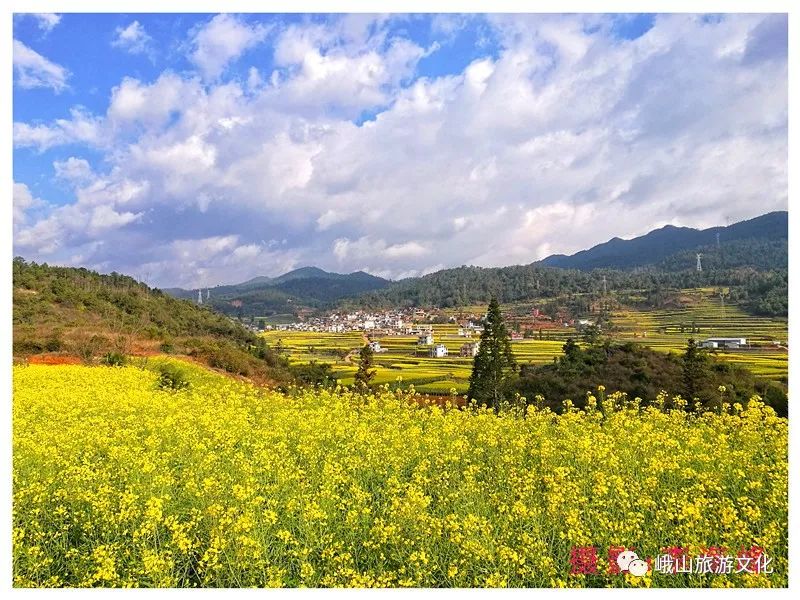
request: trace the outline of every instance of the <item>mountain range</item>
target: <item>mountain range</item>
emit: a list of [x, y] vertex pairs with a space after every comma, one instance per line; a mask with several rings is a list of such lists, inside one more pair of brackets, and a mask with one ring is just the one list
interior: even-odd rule
[[724, 227], [720, 226], [700, 230], [692, 228], [667, 225], [641, 236], [626, 240], [616, 237], [606, 242], [568, 256], [560, 254], [550, 256], [538, 262], [543, 266], [587, 270], [601, 268], [624, 269], [656, 264], [679, 252], [709, 246], [743, 240], [759, 239], [772, 240], [786, 240], [788, 236], [788, 211], [777, 211]]
[[[526, 265], [493, 268], [465, 267], [446, 269], [421, 277], [409, 278], [394, 282], [360, 271], [347, 274], [332, 273], [313, 266], [302, 267], [276, 277], [259, 276], [238, 284], [211, 288], [203, 302], [226, 314], [256, 316], [296, 313], [299, 308], [325, 308], [342, 302], [372, 305], [405, 305], [436, 304], [443, 306], [466, 304], [495, 294], [508, 300], [532, 296], [594, 289], [597, 278], [590, 273], [597, 269], [617, 285], [638, 285], [636, 274], [643, 270], [661, 275], [665, 286], [680, 283], [688, 286], [711, 282], [699, 280], [695, 272], [696, 252], [702, 252], [704, 264], [714, 275], [716, 285], [726, 280], [731, 285], [737, 285], [739, 275], [729, 275], [738, 269], [747, 268], [762, 271], [787, 269], [788, 259], [788, 211], [774, 212], [727, 226], [698, 229], [668, 225], [632, 239], [616, 238], [569, 256], [557, 254]], [[164, 291], [174, 296], [194, 300], [198, 291], [173, 288]]]

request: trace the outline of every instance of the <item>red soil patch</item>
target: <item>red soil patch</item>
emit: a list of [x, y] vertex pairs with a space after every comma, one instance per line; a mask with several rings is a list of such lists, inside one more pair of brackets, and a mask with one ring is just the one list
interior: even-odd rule
[[40, 354], [36, 355], [32, 355], [28, 357], [28, 364], [54, 365], [77, 364], [82, 364], [82, 361], [78, 357], [74, 356], [55, 354]]

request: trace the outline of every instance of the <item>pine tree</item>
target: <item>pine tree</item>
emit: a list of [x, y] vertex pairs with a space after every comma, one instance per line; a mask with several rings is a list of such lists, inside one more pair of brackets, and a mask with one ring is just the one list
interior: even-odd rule
[[370, 389], [370, 384], [376, 373], [372, 368], [374, 363], [374, 354], [369, 344], [365, 344], [359, 354], [359, 364], [358, 369], [355, 375], [355, 385], [363, 391]]
[[509, 394], [509, 375], [517, 370], [517, 366], [511, 350], [509, 333], [504, 323], [497, 300], [492, 296], [488, 309], [477, 355], [475, 355], [468, 393], [469, 398], [496, 409]]
[[686, 350], [683, 357], [683, 384], [686, 400], [690, 402], [697, 396], [700, 390], [702, 382], [706, 374], [706, 362], [705, 357], [701, 350], [697, 346], [694, 339], [690, 338], [687, 343]]

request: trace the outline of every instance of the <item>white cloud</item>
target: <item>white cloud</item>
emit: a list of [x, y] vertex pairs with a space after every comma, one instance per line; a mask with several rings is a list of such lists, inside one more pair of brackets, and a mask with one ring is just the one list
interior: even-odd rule
[[15, 39], [13, 43], [13, 65], [17, 76], [16, 81], [18, 86], [24, 89], [43, 87], [51, 88], [54, 92], [59, 93], [66, 88], [69, 72], [63, 67], [50, 61], [21, 42]]
[[205, 78], [209, 80], [214, 80], [220, 76], [228, 64], [237, 58], [248, 49], [263, 41], [268, 31], [266, 27], [259, 25], [251, 26], [237, 17], [226, 14], [221, 14], [212, 18], [210, 22], [196, 32], [192, 40], [193, 51], [188, 58], [198, 67]]
[[102, 144], [103, 135], [102, 126], [102, 120], [88, 113], [83, 109], [78, 107], [71, 109], [71, 119], [57, 119], [50, 125], [38, 124], [32, 125], [25, 123], [15, 122], [13, 126], [13, 142], [16, 147], [30, 147], [43, 151], [55, 146], [76, 143], [82, 143], [95, 146]]
[[111, 44], [113, 47], [122, 49], [132, 54], [145, 54], [152, 55], [153, 50], [152, 45], [152, 39], [147, 33], [144, 28], [139, 22], [135, 20], [126, 27], [117, 27], [115, 31], [116, 36]]
[[[418, 62], [427, 53], [424, 49], [407, 39], [398, 37], [387, 38], [386, 30], [380, 28], [382, 21], [368, 19], [355, 21], [341, 21], [338, 27], [329, 28], [319, 25], [292, 25], [281, 32], [276, 39], [274, 55], [276, 64], [280, 69], [273, 73], [273, 98], [275, 103], [309, 115], [334, 108], [347, 117], [357, 116], [361, 110], [381, 106], [391, 102], [392, 96], [413, 72]], [[369, 36], [370, 23], [379, 28]]]
[[151, 128], [158, 128], [166, 122], [182, 107], [193, 104], [200, 93], [199, 81], [185, 80], [171, 72], [165, 72], [159, 76], [157, 80], [149, 85], [131, 77], [125, 77], [120, 84], [112, 89], [111, 99], [107, 114], [109, 121], [116, 127], [127, 127], [133, 125], [139, 125]]
[[[87, 264], [134, 273], [145, 266], [159, 285], [210, 285], [277, 273], [305, 263], [342, 271], [362, 270], [393, 277], [424, 273], [441, 266], [529, 263], [549, 253], [573, 252], [617, 236], [637, 235], [666, 222], [703, 228], [787, 207], [787, 65], [785, 49], [772, 38], [782, 30], [780, 16], [730, 15], [713, 24], [689, 15], [658, 15], [652, 29], [634, 41], [614, 38], [606, 17], [535, 15], [524, 18], [474, 17], [502, 45], [480, 54], [459, 73], [417, 78], [421, 57], [427, 52], [392, 27], [392, 20], [369, 16], [287, 26], [275, 33], [275, 73], [258, 64], [239, 81], [220, 83], [216, 77], [263, 33], [238, 18], [220, 15], [194, 34], [194, 59], [204, 78], [167, 71], [151, 82], [125, 77], [113, 90], [104, 116], [76, 109], [68, 119], [14, 124], [14, 145], [43, 151], [62, 144], [84, 144], [102, 152], [102, 168], [75, 157], [54, 163], [55, 174], [72, 187], [75, 201], [49, 211], [31, 211], [15, 234], [15, 244], [37, 257], [67, 262], [78, 256]], [[470, 23], [439, 24], [453, 35]], [[357, 120], [364, 110], [376, 113], [364, 124]]]
[[60, 15], [52, 13], [31, 13], [31, 16], [36, 19], [38, 27], [46, 33], [49, 33], [60, 22], [62, 17]]
[[70, 182], [77, 183], [85, 183], [94, 179], [94, 174], [92, 168], [87, 160], [74, 157], [70, 157], [64, 161], [55, 161], [53, 165], [55, 172], [57, 178]]
[[20, 183], [14, 182], [13, 189], [13, 218], [15, 231], [18, 226], [26, 224], [28, 220], [28, 211], [43, 207], [47, 204], [42, 200], [33, 196], [27, 185]]

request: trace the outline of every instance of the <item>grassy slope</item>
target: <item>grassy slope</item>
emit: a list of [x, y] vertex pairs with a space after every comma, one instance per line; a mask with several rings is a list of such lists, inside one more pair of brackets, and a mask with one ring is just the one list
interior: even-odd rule
[[254, 334], [228, 318], [184, 300], [176, 299], [125, 276], [117, 274], [103, 275], [83, 269], [46, 266], [15, 259], [13, 273], [13, 349], [15, 358], [23, 358], [42, 353], [58, 353], [69, 356], [78, 356], [88, 363], [111, 352], [126, 355], [149, 355], [163, 351], [180, 353], [193, 356], [212, 366], [237, 374], [271, 380], [281, 380], [285, 378], [278, 358], [263, 350], [259, 353], [260, 340]]

